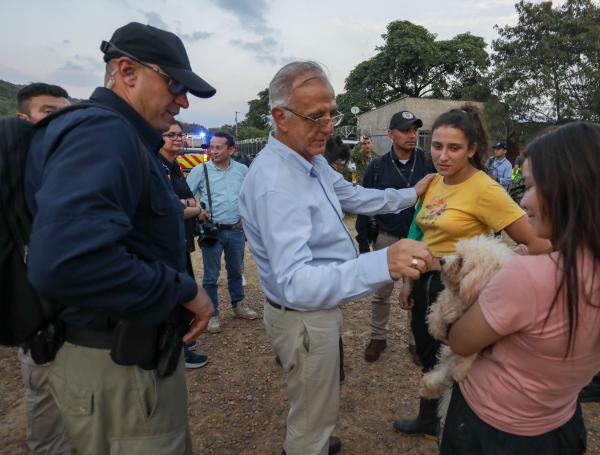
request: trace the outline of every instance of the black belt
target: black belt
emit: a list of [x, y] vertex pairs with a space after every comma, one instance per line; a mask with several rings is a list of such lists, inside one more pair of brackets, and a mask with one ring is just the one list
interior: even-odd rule
[[241, 221], [239, 221], [233, 224], [221, 224], [217, 223], [217, 228], [228, 230], [235, 229], [240, 229], [242, 228], [242, 224]]
[[104, 330], [95, 330], [87, 329], [71, 325], [65, 325], [65, 341], [77, 345], [91, 348], [104, 349], [109, 349], [112, 347], [114, 330], [110, 329]]
[[267, 303], [273, 307], [277, 309], [284, 309], [287, 311], [299, 311], [297, 310], [292, 308], [284, 307], [267, 299]]

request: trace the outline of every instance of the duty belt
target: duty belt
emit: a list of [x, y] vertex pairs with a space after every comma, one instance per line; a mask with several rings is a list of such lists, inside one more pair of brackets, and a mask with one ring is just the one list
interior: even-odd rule
[[65, 324], [65, 341], [77, 345], [91, 348], [104, 349], [110, 349], [112, 345], [113, 339], [114, 329], [98, 330], [94, 330], [78, 327], [73, 325]]

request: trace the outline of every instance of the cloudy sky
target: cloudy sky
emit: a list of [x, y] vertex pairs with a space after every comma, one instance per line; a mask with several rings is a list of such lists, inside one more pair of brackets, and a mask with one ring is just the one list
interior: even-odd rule
[[375, 54], [375, 47], [381, 44], [386, 25], [393, 20], [406, 20], [422, 25], [443, 40], [467, 31], [485, 38], [488, 44], [497, 36], [493, 25], [515, 24], [514, 0], [278, 0], [103, 0], [95, 1], [65, 0], [0, 0], [2, 23], [0, 30], [0, 79], [15, 83], [42, 81], [63, 85], [73, 97], [86, 98], [94, 88], [102, 83], [103, 67], [99, 45], [102, 40], [108, 40], [116, 28], [131, 21], [146, 23], [175, 32], [183, 39], [194, 70], [217, 89], [217, 94], [209, 100], [190, 99], [190, 108], [180, 114], [181, 120], [200, 123], [210, 127], [234, 122], [236, 110], [241, 121], [247, 109], [247, 102], [266, 86], [278, 68], [292, 59], [311, 59], [321, 62], [327, 67], [336, 92], [343, 91], [344, 79], [357, 64]]

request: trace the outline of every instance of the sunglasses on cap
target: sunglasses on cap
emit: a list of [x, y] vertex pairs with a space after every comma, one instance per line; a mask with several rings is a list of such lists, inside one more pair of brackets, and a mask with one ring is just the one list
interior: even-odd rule
[[133, 55], [119, 48], [113, 44], [104, 40], [101, 45], [101, 49], [105, 54], [111, 49], [131, 59], [141, 65], [145, 67], [150, 69], [162, 77], [167, 82], [168, 90], [172, 95], [177, 96], [181, 95], [187, 92], [188, 88], [186, 87], [158, 69], [142, 61]]

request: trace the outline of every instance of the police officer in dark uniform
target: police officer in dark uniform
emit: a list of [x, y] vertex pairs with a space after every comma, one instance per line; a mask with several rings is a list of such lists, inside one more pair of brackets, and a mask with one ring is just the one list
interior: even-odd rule
[[176, 35], [150, 26], [132, 22], [116, 30], [109, 42], [101, 43], [106, 65], [105, 87], [96, 89], [89, 100], [94, 106], [68, 111], [37, 132], [32, 142], [26, 173], [27, 202], [34, 216], [29, 248], [28, 267], [29, 279], [40, 294], [59, 309], [59, 317], [64, 325], [64, 344], [59, 349], [50, 372], [50, 386], [76, 451], [89, 454], [127, 453], [131, 454], [170, 453], [193, 453], [187, 419], [187, 400], [181, 344], [195, 339], [206, 326], [213, 310], [209, 297], [186, 272], [183, 207], [171, 187], [157, 155], [163, 144], [161, 133], [169, 129], [180, 109], [188, 107], [187, 92], [204, 99], [213, 96], [216, 90], [192, 71], [183, 43]]
[[[421, 149], [417, 147], [418, 130], [423, 124], [421, 120], [417, 118], [410, 111], [402, 111], [393, 115], [389, 124], [388, 135], [393, 142], [389, 152], [372, 160], [365, 172], [363, 180], [363, 187], [381, 189], [391, 188], [398, 189], [412, 187], [428, 173], [436, 172], [429, 156]], [[377, 215], [373, 218], [377, 226], [369, 226], [369, 223], [357, 223], [357, 230], [360, 238], [375, 237], [373, 249], [377, 250], [385, 248], [402, 238], [407, 237], [415, 210], [411, 207], [396, 214]], [[371, 319], [371, 339], [365, 351], [365, 360], [372, 362], [377, 360], [387, 345], [388, 326], [390, 307], [389, 298], [393, 289], [393, 282], [380, 288], [373, 297]], [[376, 229], [376, 235], [365, 231]]]

